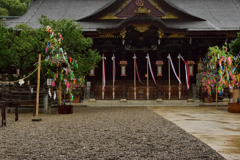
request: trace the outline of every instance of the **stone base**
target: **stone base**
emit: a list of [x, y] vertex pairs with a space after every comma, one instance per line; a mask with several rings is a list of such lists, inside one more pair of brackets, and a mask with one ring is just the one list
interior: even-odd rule
[[58, 114], [72, 114], [73, 112], [73, 105], [61, 105], [63, 106], [58, 106]]
[[125, 99], [121, 99], [120, 102], [127, 102], [127, 100]]
[[227, 98], [225, 98], [221, 101], [224, 102], [229, 102], [231, 101]]
[[235, 113], [240, 113], [240, 103], [228, 103], [228, 112]]
[[188, 99], [187, 102], [194, 102], [194, 99]]
[[163, 100], [162, 99], [158, 99], [155, 101], [159, 102], [163, 102]]
[[96, 99], [89, 99], [89, 102], [96, 102]]

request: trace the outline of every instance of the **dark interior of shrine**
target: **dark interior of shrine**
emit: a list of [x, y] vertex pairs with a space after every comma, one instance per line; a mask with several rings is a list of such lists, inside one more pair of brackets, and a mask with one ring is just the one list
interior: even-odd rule
[[[193, 61], [196, 63], [194, 66], [194, 77], [191, 78], [191, 83], [195, 83], [196, 79], [197, 68], [197, 63], [200, 58], [204, 58], [208, 51], [208, 47], [217, 45], [219, 46], [224, 45], [225, 39], [219, 38], [214, 39], [200, 38], [196, 38], [192, 39], [188, 38], [162, 38], [159, 43], [157, 37], [156, 33], [152, 32], [152, 36], [148, 36], [151, 34], [138, 34], [134, 35], [134, 32], [131, 37], [126, 37], [124, 44], [122, 39], [98, 39], [94, 40], [96, 48], [100, 54], [106, 57], [105, 65], [106, 71], [106, 80], [108, 81], [113, 79], [113, 63], [112, 59], [113, 53], [116, 58], [116, 80], [121, 80], [121, 67], [119, 63], [124, 60], [127, 61], [126, 71], [127, 75], [126, 80], [134, 80], [134, 54], [136, 54], [137, 60], [137, 64], [140, 76], [142, 80], [146, 80], [145, 74], [147, 73], [147, 61], [146, 57], [148, 53], [149, 54], [152, 70], [156, 78], [157, 70], [156, 61], [162, 60], [164, 64], [162, 68], [162, 73], [161, 81], [168, 81], [168, 60], [167, 56], [170, 54], [175, 69], [177, 74], [179, 74], [179, 59], [177, 58], [179, 54], [183, 57], [185, 61]], [[102, 80], [102, 60], [98, 64], [98, 68], [95, 69], [95, 80]], [[185, 77], [185, 66], [184, 62], [180, 59], [180, 63], [181, 79], [183, 84], [187, 83], [186, 82]], [[171, 80], [176, 81], [176, 78], [172, 70], [171, 66], [171, 74], [170, 76]], [[149, 70], [149, 80], [152, 80], [151, 74]], [[147, 32], [150, 33], [151, 31]]]

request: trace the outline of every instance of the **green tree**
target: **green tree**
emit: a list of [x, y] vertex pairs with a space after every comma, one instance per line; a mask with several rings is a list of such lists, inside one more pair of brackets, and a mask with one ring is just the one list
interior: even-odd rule
[[0, 16], [8, 16], [8, 10], [4, 8], [1, 8], [0, 6]]
[[[41, 28], [35, 29], [30, 28], [27, 24], [21, 24], [13, 28], [7, 28], [0, 24], [0, 63], [0, 68], [4, 69], [9, 75], [10, 80], [16, 80], [11, 76], [12, 72], [10, 66], [13, 65], [20, 69], [20, 78], [26, 75], [26, 76], [36, 68], [39, 53], [43, 54], [42, 55], [42, 60], [51, 55], [50, 51], [45, 53], [46, 46], [49, 39], [49, 35], [46, 31], [46, 27], [45, 26], [49, 25], [57, 29], [55, 33], [61, 33], [64, 38], [64, 40], [61, 46], [65, 52], [67, 52], [68, 56], [76, 60], [79, 68], [73, 68], [74, 74], [78, 77], [88, 75], [90, 70], [96, 67], [97, 62], [101, 59], [96, 50], [91, 49], [92, 42], [90, 38], [85, 38], [82, 34], [82, 30], [80, 26], [75, 24], [74, 21], [70, 20], [63, 19], [58, 21], [52, 21], [43, 16], [40, 21], [43, 26]], [[42, 70], [42, 76], [48, 73], [50, 74], [46, 76], [52, 76], [55, 71], [56, 73], [56, 66], [45, 65], [44, 61], [43, 60]], [[36, 75], [31, 76], [31, 80], [36, 80]]]
[[12, 74], [11, 66], [13, 66], [19, 69], [20, 69], [20, 78], [24, 76], [22, 75], [27, 75], [35, 68], [34, 65], [37, 61], [38, 57], [38, 53], [42, 53], [44, 52], [45, 44], [44, 40], [47, 36], [44, 29], [40, 28], [35, 30], [29, 27], [28, 25], [24, 24], [20, 24], [13, 29], [11, 28], [7, 28], [2, 25], [0, 28], [0, 37], [1, 35], [0, 44], [1, 42], [0, 49], [0, 67], [4, 69], [9, 75], [10, 80], [14, 80], [14, 78]]
[[235, 40], [231, 41], [231, 43], [229, 45], [231, 53], [234, 53], [232, 54], [236, 56], [240, 54], [240, 32], [239, 34], [238, 32], [237, 37]]
[[[21, 1], [17, 0], [0, 0], [0, 8], [3, 8], [7, 10], [8, 12], [8, 16], [22, 16], [27, 10], [30, 4], [30, 0], [19, 0]], [[6, 16], [6, 12], [5, 10], [4, 15], [0, 14], [0, 16]]]

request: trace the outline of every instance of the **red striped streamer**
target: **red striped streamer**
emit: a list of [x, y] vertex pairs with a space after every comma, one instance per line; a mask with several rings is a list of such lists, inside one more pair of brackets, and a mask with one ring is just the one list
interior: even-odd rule
[[185, 68], [186, 78], [187, 87], [189, 90], [190, 85], [189, 72], [189, 68], [188, 64], [179, 53], [180, 58], [182, 59], [185, 64]]
[[141, 80], [138, 68], [136, 58], [137, 58], [135, 54], [134, 53], [134, 57], [133, 57], [136, 65], [137, 75], [139, 82], [143, 84], [141, 81]]

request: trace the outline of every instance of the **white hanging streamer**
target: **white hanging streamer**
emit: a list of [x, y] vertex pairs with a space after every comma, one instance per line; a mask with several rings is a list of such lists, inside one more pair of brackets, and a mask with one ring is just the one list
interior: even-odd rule
[[55, 101], [56, 97], [56, 91], [54, 91], [54, 95], [53, 98]]
[[52, 96], [50, 88], [49, 88], [48, 92], [49, 94], [50, 99]]
[[[169, 54], [167, 58], [169, 58], [171, 63], [172, 69], [176, 77], [180, 84], [182, 84], [180, 79], [177, 75], [172, 61], [170, 54]], [[169, 72], [169, 74], [170, 74], [170, 73]]]
[[104, 74], [103, 81], [103, 87], [105, 90], [106, 81], [105, 68], [105, 64], [106, 56], [105, 58], [103, 54], [102, 60], [103, 58], [103, 76]]
[[116, 75], [116, 69], [115, 58], [114, 53], [112, 58], [113, 64], [114, 69], [113, 67], [114, 73], [114, 81], [115, 83]]
[[157, 85], [154, 74], [153, 73], [150, 60], [149, 54], [148, 53], [146, 58], [148, 59], [149, 64], [149, 68], [151, 72], [151, 74], [155, 84]]

